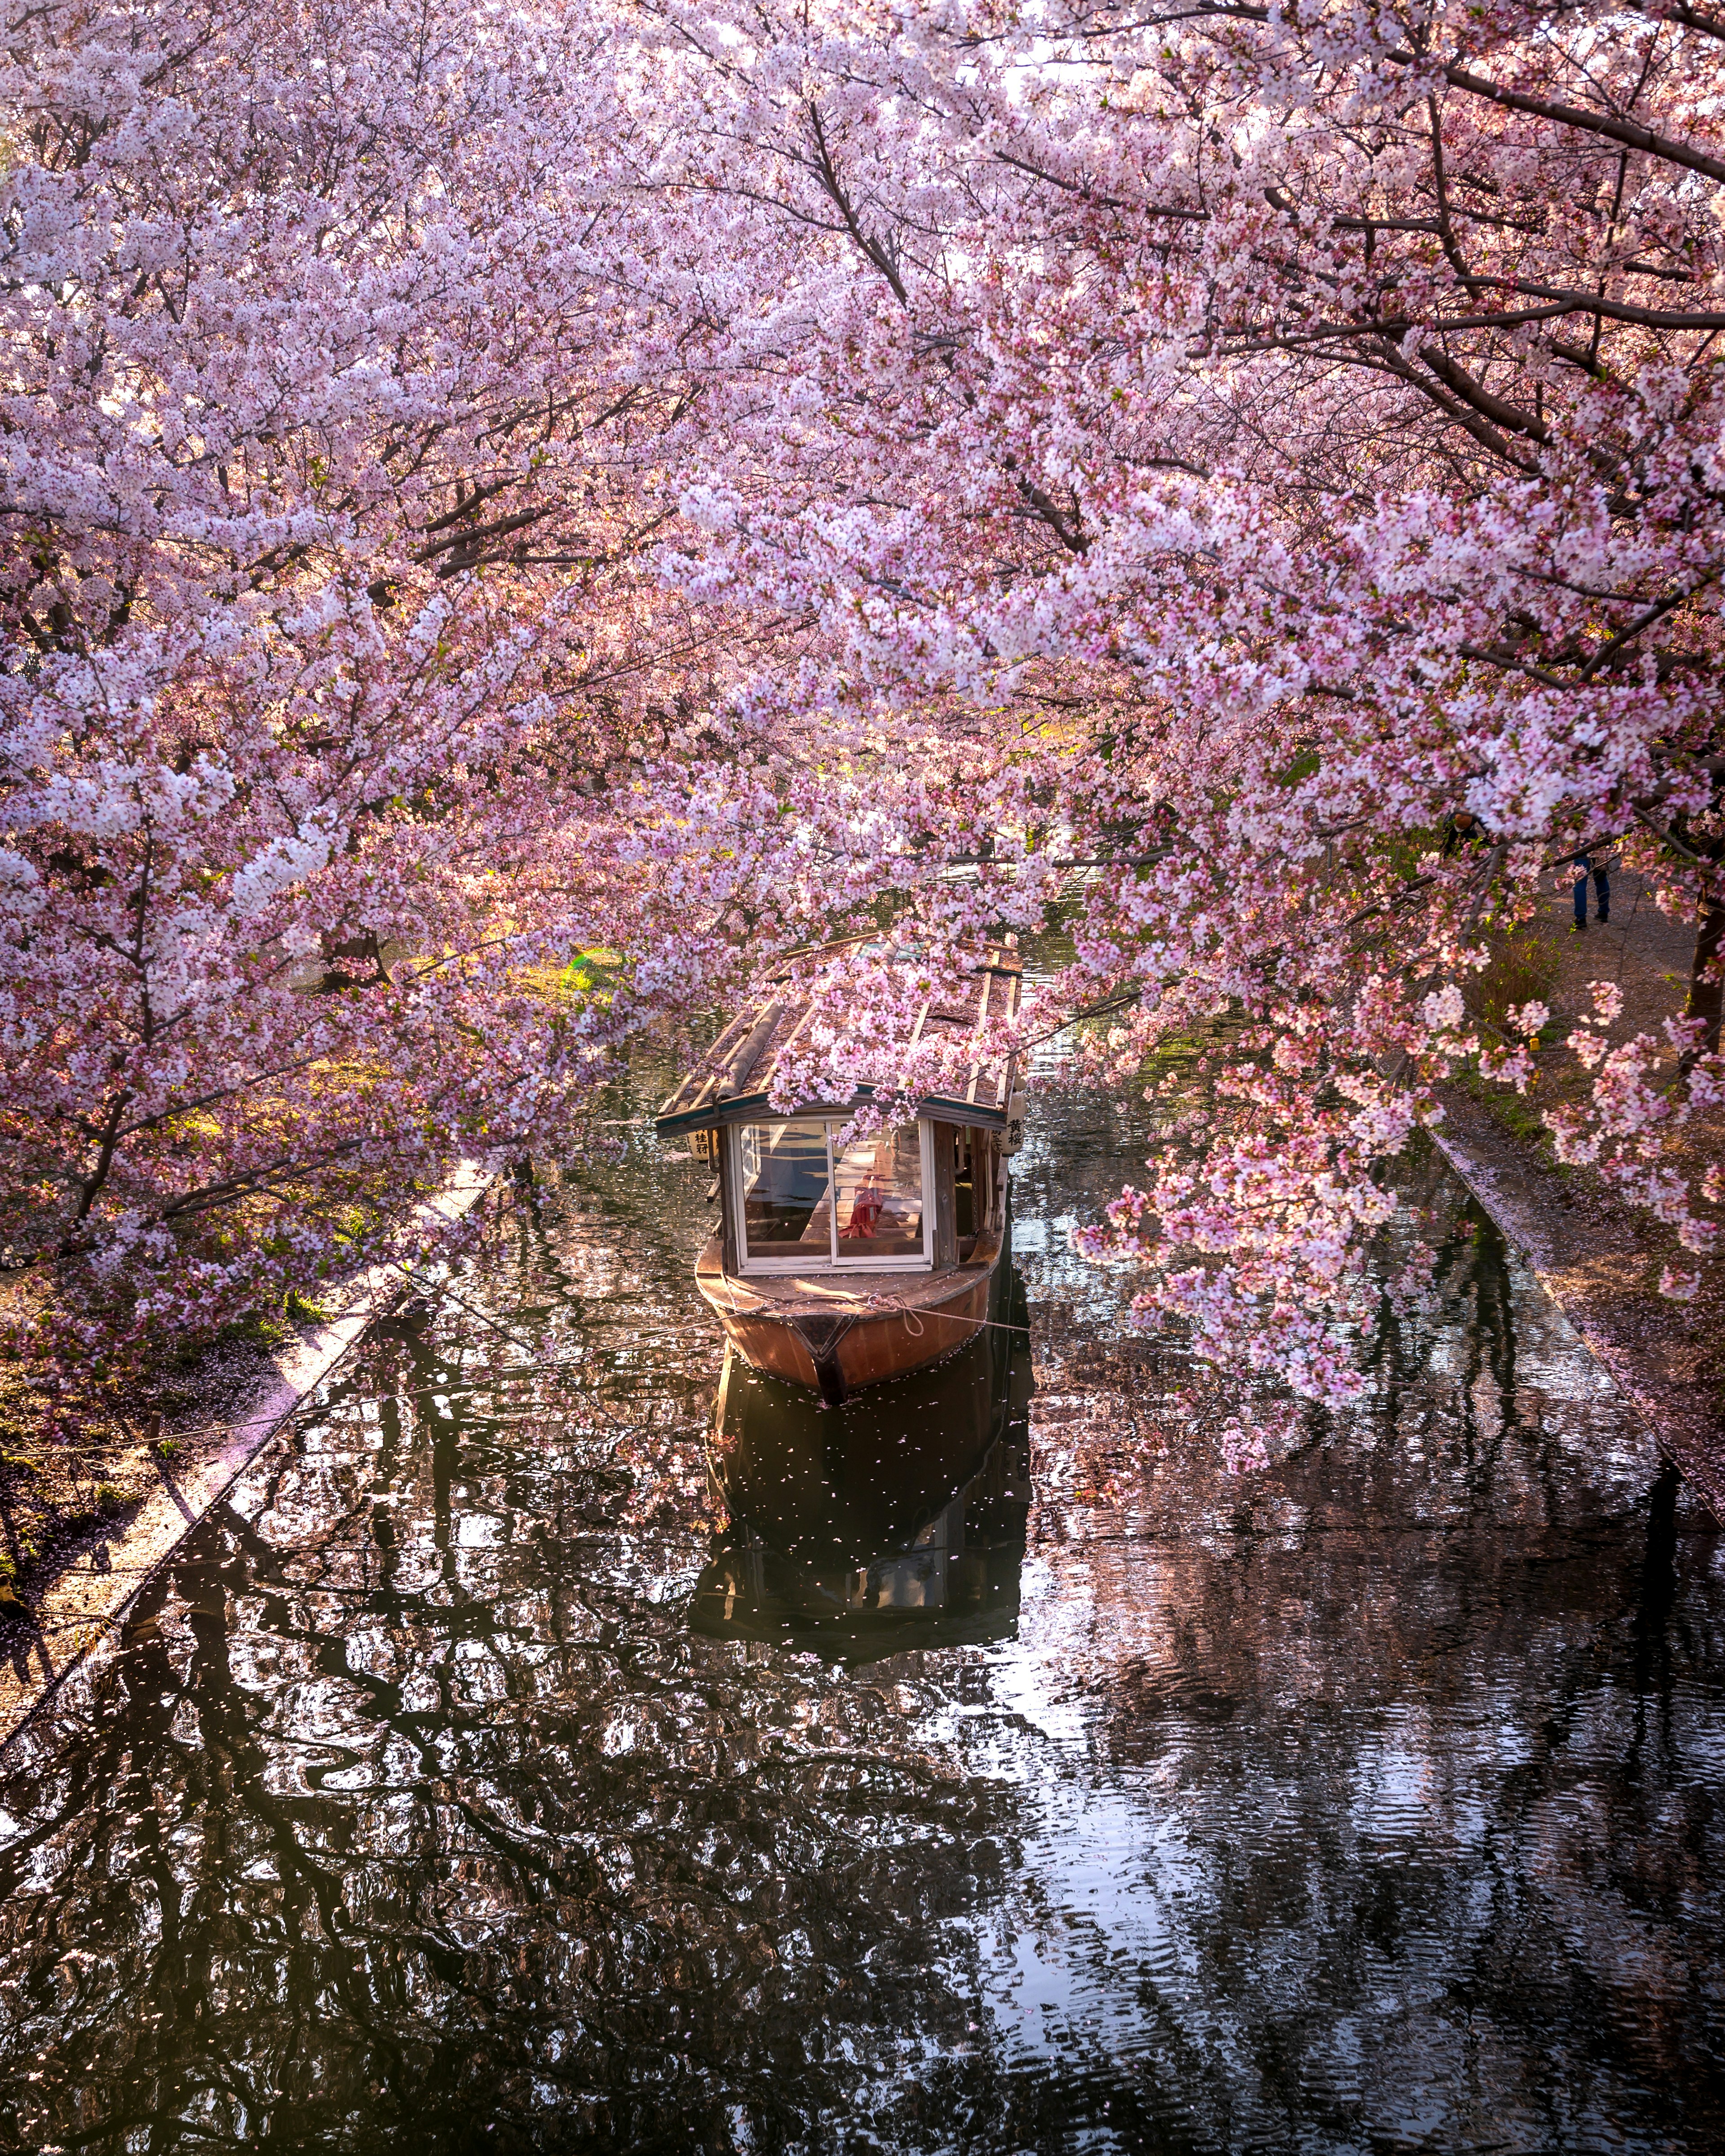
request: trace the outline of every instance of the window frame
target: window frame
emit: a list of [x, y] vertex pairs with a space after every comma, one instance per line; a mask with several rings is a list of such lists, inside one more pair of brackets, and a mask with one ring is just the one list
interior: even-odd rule
[[829, 1194], [836, 1188], [833, 1134], [845, 1127], [849, 1117], [804, 1115], [783, 1117], [751, 1117], [728, 1126], [725, 1132], [725, 1174], [734, 1233], [739, 1275], [788, 1276], [813, 1272], [922, 1271], [932, 1270], [934, 1260], [934, 1185], [933, 1124], [928, 1117], [916, 1117], [922, 1184], [922, 1252], [917, 1256], [877, 1256], [846, 1262], [839, 1258], [836, 1203], [829, 1208], [828, 1254], [820, 1257], [811, 1253], [793, 1257], [751, 1257], [748, 1251], [741, 1156], [742, 1132], [748, 1124], [821, 1123], [824, 1130]]

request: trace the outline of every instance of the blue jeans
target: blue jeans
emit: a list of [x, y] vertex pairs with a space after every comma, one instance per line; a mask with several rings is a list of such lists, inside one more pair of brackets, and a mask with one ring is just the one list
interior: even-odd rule
[[1578, 927], [1585, 927], [1587, 916], [1587, 895], [1589, 875], [1592, 875], [1597, 898], [1597, 919], [1603, 923], [1609, 920], [1609, 886], [1608, 872], [1604, 867], [1594, 868], [1588, 855], [1576, 856], [1574, 865], [1582, 871], [1574, 886], [1574, 917]]

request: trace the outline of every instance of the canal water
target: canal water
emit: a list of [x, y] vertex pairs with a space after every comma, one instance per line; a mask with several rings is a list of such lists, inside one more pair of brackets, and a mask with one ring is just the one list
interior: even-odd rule
[[1725, 2146], [1725, 1563], [1718, 1540], [1493, 1233], [1433, 1166], [1419, 1183], [1440, 1258], [1430, 1296], [1384, 1339], [1358, 1412], [1312, 1425], [1263, 1474], [1231, 1474], [1214, 1430], [1183, 1430], [1166, 1401], [1179, 1369], [1122, 1324], [1128, 1284], [1070, 1255], [1067, 1232], [1141, 1165], [1143, 1129], [1051, 1070], [1014, 1174], [1016, 1284], [999, 1329], [946, 1369], [826, 1412], [732, 1368], [690, 1281], [706, 1172], [654, 1140], [648, 1116], [665, 1071], [648, 1059], [613, 1104], [617, 1157], [566, 1164], [500, 1208], [446, 1300], [385, 1327], [194, 1537], [107, 1656], [6, 1755], [0, 1794], [0, 2146], [86, 2152], [325, 2151], [1697, 2151]]

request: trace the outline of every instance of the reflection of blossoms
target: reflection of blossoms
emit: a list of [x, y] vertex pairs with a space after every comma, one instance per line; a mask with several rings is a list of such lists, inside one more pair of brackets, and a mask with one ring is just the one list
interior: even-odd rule
[[1301, 1429], [1301, 1411], [1297, 1403], [1283, 1399], [1260, 1400], [1229, 1414], [1216, 1434], [1226, 1471], [1231, 1476], [1265, 1470], [1296, 1441]]
[[1269, 1451], [1261, 1430], [1243, 1429], [1238, 1419], [1230, 1419], [1218, 1435], [1227, 1472], [1231, 1475], [1266, 1469], [1270, 1464]]

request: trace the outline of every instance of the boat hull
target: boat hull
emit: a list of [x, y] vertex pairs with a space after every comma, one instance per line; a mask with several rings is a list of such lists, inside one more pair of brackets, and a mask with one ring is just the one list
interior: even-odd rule
[[696, 1282], [738, 1353], [755, 1369], [816, 1391], [829, 1403], [839, 1403], [865, 1387], [885, 1383], [936, 1363], [971, 1343], [993, 1317], [1004, 1239], [969, 1262], [931, 1276], [877, 1276], [847, 1283], [797, 1280], [767, 1285], [723, 1273], [715, 1240], [696, 1270]]

